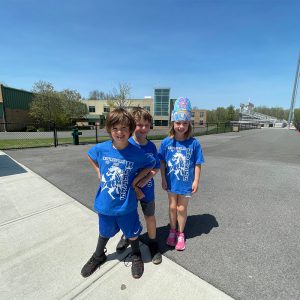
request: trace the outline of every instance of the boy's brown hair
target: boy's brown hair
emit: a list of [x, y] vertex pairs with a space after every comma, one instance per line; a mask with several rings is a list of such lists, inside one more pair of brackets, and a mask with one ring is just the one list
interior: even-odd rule
[[[187, 139], [188, 139], [192, 137], [193, 136], [192, 127], [191, 123], [189, 121], [189, 124], [188, 129], [184, 136], [186, 140]], [[174, 122], [175, 121], [172, 121], [170, 130], [169, 135], [169, 137], [173, 138], [175, 137]]]
[[135, 121], [132, 115], [126, 110], [123, 108], [119, 107], [117, 108], [116, 108], [109, 113], [106, 120], [105, 128], [109, 135], [111, 135], [111, 128], [118, 124], [122, 124], [129, 127], [130, 134], [132, 134], [134, 132], [135, 128]]
[[136, 123], [137, 122], [141, 120], [146, 121], [148, 121], [151, 125], [153, 121], [153, 118], [151, 114], [146, 109], [139, 107], [134, 107], [131, 111], [131, 113]]

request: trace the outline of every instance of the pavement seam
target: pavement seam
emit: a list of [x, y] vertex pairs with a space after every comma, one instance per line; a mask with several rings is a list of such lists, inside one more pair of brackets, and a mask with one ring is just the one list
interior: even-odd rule
[[26, 215], [16, 219], [2, 223], [0, 224], [0, 228], [4, 227], [11, 224], [16, 223], [23, 220], [43, 213], [66, 205], [74, 204], [73, 200], [65, 203], [50, 207], [34, 213]]
[[[124, 263], [124, 260], [130, 252], [128, 250], [120, 254], [118, 254], [119, 256], [118, 260], [115, 260], [111, 267], [110, 267], [104, 272], [98, 274], [98, 277], [94, 274], [90, 277], [85, 280], [80, 284], [69, 291], [59, 299], [65, 300], [70, 299], [75, 299], [91, 288], [93, 285], [97, 283], [97, 281], [104, 277], [104, 276], [112, 270], [119, 266], [120, 263]], [[146, 246], [140, 242], [140, 248], [144, 248]]]

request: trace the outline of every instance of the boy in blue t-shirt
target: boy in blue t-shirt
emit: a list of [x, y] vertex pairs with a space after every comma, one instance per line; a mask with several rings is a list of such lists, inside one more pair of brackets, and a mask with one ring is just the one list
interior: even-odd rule
[[[136, 185], [142, 189], [142, 194], [139, 198], [143, 213], [145, 218], [149, 240], [149, 249], [151, 254], [152, 262], [159, 265], [162, 261], [162, 256], [160, 252], [156, 238], [156, 230], [155, 207], [154, 181], [153, 178], [160, 169], [160, 163], [157, 152], [156, 146], [149, 140], [147, 138], [153, 119], [150, 113], [145, 109], [139, 107], [132, 109], [131, 113], [135, 121], [136, 127], [131, 138], [129, 140], [130, 143], [145, 151], [149, 157], [154, 157], [156, 161], [154, 168]], [[124, 251], [129, 244], [129, 240], [127, 239], [123, 235], [116, 248], [117, 251]]]
[[129, 240], [132, 250], [132, 265], [131, 269], [133, 278], [140, 278], [144, 270], [144, 266], [139, 247], [139, 235], [142, 229], [137, 210], [137, 202], [135, 191], [136, 183], [146, 176], [152, 169], [155, 163], [155, 159], [146, 155], [144, 151], [132, 145], [128, 140], [135, 128], [135, 123], [133, 117], [124, 108], [117, 108], [108, 115], [106, 123], [106, 130], [111, 135], [112, 140], [98, 144], [88, 151], [88, 157], [90, 162], [97, 173], [100, 183], [95, 199], [94, 207], [99, 216], [99, 236], [96, 250], [92, 256], [84, 266], [81, 271], [82, 277], [88, 277], [106, 260], [105, 247], [109, 239], [121, 230]]

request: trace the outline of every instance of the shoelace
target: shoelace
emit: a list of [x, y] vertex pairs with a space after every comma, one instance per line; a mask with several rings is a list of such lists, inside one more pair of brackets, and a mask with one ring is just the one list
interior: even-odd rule
[[132, 262], [130, 261], [126, 261], [127, 259], [132, 257], [132, 253], [130, 251], [125, 257], [123, 260], [125, 266], [128, 267], [132, 265]]

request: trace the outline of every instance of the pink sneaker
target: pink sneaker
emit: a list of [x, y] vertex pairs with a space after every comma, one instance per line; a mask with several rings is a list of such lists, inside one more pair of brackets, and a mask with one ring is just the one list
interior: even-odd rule
[[177, 232], [177, 237], [176, 250], [181, 251], [185, 249], [185, 240], [184, 233], [181, 233]]
[[169, 234], [167, 239], [166, 244], [173, 247], [176, 245], [176, 230], [174, 229], [170, 229]]

